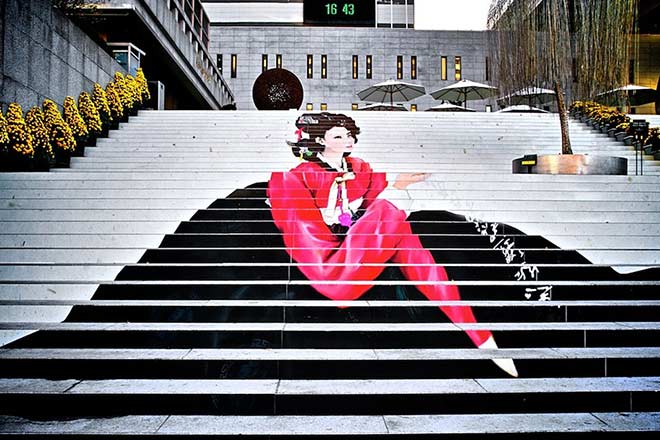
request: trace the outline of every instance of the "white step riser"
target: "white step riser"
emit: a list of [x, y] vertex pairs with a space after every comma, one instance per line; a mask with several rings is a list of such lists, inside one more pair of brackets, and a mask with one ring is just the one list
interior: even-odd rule
[[[14, 200], [8, 203], [3, 203], [1, 207], [18, 210], [49, 209], [98, 210], [109, 209], [205, 209], [216, 199], [203, 197], [191, 199], [187, 198], [155, 199], [114, 199], [110, 200], [90, 199], [26, 199]], [[556, 211], [567, 212], [584, 211], [597, 213], [604, 212], [626, 212], [655, 213], [655, 217], [651, 217], [650, 220], [657, 220], [660, 215], [660, 202], [648, 201], [635, 202], [572, 200], [541, 200], [532, 207], [536, 211]], [[443, 193], [444, 198], [424, 199], [415, 199], [412, 210], [468, 210], [491, 211], [503, 210], [520, 211], [531, 210], [529, 197], [522, 195], [514, 199], [490, 200], [484, 198], [472, 200], [458, 199], [450, 199]]]
[[[190, 219], [197, 209], [182, 210], [178, 209], [161, 210], [157, 209], [146, 210], [138, 208], [134, 209], [84, 209], [73, 211], [69, 209], [40, 209], [0, 210], [0, 221], [31, 221], [37, 218], [42, 221], [141, 221], [146, 219], [154, 221], [184, 221]], [[555, 210], [541, 211], [530, 211], [526, 208], [520, 211], [504, 210], [499, 211], [489, 210], [463, 210], [456, 213], [460, 215], [468, 214], [483, 221], [489, 221], [503, 223], [558, 222], [583, 223], [603, 222], [616, 223], [657, 223], [656, 218], [649, 218], [649, 212], [608, 212], [604, 211], [591, 213], [582, 211], [564, 212], [559, 212]]]
[[[569, 191], [526, 191], [524, 195], [517, 191], [507, 191], [484, 188], [480, 190], [445, 190], [441, 189], [433, 190], [408, 190], [416, 200], [450, 199], [471, 200], [508, 200], [513, 201], [521, 199], [539, 201], [557, 201], [574, 200], [578, 202], [586, 201], [627, 202], [660, 202], [660, 192], [613, 192], [599, 191], [595, 192], [583, 191], [577, 193]], [[84, 189], [74, 190], [58, 189], [49, 190], [0, 190], [0, 208], [4, 205], [1, 199], [11, 199], [13, 203], [21, 205], [23, 200], [38, 199], [42, 200], [55, 199], [63, 200], [80, 199], [106, 199], [110, 200], [151, 199], [174, 199], [173, 204], [178, 199], [206, 199], [217, 198], [218, 190], [199, 189], [189, 190], [162, 189], [146, 190], [133, 189], [129, 191], [125, 190], [90, 190]]]
[[[181, 223], [178, 222], [129, 221], [107, 221], [103, 222], [89, 221], [69, 221], [56, 223], [44, 221], [6, 221], [3, 226], [2, 235], [28, 234], [132, 234], [164, 234], [173, 233]], [[581, 223], [566, 225], [559, 223], [518, 223], [529, 228], [533, 226], [550, 235], [557, 235], [578, 236], [586, 234], [596, 236], [631, 236], [635, 235], [646, 236], [660, 236], [660, 221], [653, 223], [632, 224], [620, 223], [616, 224], [606, 223]], [[11, 261], [7, 250], [3, 250], [0, 256], [0, 261]], [[191, 223], [205, 224], [205, 221]]]
[[[234, 181], [206, 180], [195, 179], [178, 181], [162, 180], [136, 180], [132, 181], [116, 180], [18, 180], [12, 181], [0, 180], [0, 190], [8, 194], [12, 191], [45, 191], [43, 195], [58, 191], [70, 191], [74, 194], [79, 191], [122, 191], [126, 197], [138, 193], [135, 191], [193, 191], [197, 194], [201, 191], [218, 191], [235, 190]], [[638, 183], [634, 184], [585, 182], [579, 186], [569, 183], [527, 182], [498, 182], [495, 189], [491, 181], [448, 181], [434, 181], [434, 186], [440, 191], [511, 191], [518, 192], [523, 190], [527, 192], [548, 191], [569, 194], [576, 198], [581, 198], [583, 193], [598, 193], [629, 194], [634, 198], [636, 193], [640, 193], [640, 197], [646, 197], [650, 200], [654, 200], [660, 189], [656, 184], [650, 184]]]
[[[105, 173], [77, 171], [76, 169], [66, 169], [57, 168], [45, 173], [0, 173], [0, 182], [48, 181], [52, 180], [63, 181], [147, 181], [168, 180], [173, 183], [184, 181], [223, 181], [227, 173], [218, 171], [199, 171], [195, 170], [183, 172], [169, 171], [157, 171], [146, 169], [138, 172], [132, 171], [127, 172], [115, 171]], [[463, 182], [522, 182], [526, 184], [543, 183], [560, 183], [573, 184], [579, 188], [584, 184], [608, 184], [612, 183], [627, 184], [645, 184], [649, 188], [658, 187], [659, 180], [657, 176], [638, 176], [634, 175], [622, 176], [582, 175], [538, 175], [483, 172], [466, 175], [448, 172], [441, 175], [431, 175], [426, 180], [430, 182], [442, 181]], [[248, 179], [254, 183], [259, 178], [269, 179], [272, 172], [260, 170], [248, 173]]]

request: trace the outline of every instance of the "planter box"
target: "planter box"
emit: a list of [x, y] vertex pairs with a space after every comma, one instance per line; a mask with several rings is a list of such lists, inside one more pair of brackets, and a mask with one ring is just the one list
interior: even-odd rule
[[622, 142], [626, 136], [628, 136], [626, 132], [616, 132], [614, 135], [615, 139]]
[[512, 172], [515, 174], [554, 174], [591, 175], [627, 175], [628, 165], [627, 159], [618, 157], [599, 155], [586, 155], [578, 154], [564, 155], [559, 154], [555, 155], [531, 155], [516, 159], [512, 163]]

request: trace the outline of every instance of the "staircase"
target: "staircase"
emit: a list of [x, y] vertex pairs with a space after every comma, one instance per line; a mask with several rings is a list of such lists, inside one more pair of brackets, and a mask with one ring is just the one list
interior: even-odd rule
[[[365, 296], [352, 302], [331, 302], [317, 294], [287, 255], [265, 200], [265, 185], [272, 171], [284, 171], [298, 164], [283, 140], [292, 139], [297, 112], [260, 112], [144, 111], [71, 163], [73, 167], [48, 173], [0, 174], [0, 248], [0, 418], [1, 436], [189, 436], [193, 438], [234, 436], [373, 437], [386, 435], [514, 438], [574, 438], [596, 432], [609, 438], [656, 436], [660, 425], [660, 162], [645, 156], [644, 176], [635, 176], [634, 150], [575, 122], [569, 125], [574, 152], [628, 157], [629, 176], [511, 175], [511, 160], [532, 153], [557, 153], [561, 141], [555, 115], [348, 112], [362, 129], [355, 154], [392, 179], [400, 172], [433, 172], [427, 181], [411, 187], [411, 225], [474, 310], [480, 324], [451, 324], [437, 308], [448, 303], [426, 301], [392, 262]], [[463, 330], [484, 327], [494, 332], [500, 349], [475, 350]], [[514, 358], [520, 378], [509, 378], [494, 365], [492, 358]]]

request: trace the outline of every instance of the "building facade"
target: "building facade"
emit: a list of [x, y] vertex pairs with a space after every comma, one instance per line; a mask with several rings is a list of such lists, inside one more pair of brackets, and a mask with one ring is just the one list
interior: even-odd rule
[[[235, 96], [237, 109], [255, 109], [252, 99], [252, 86], [259, 75], [266, 69], [282, 67], [294, 73], [301, 81], [304, 91], [303, 108], [337, 110], [346, 110], [367, 104], [358, 99], [356, 93], [370, 85], [390, 79], [396, 79], [422, 85], [430, 92], [464, 78], [497, 86], [489, 60], [488, 31], [430, 31], [414, 29], [414, 0], [363, 0], [375, 4], [372, 26], [325, 26], [306, 22], [305, 0], [203, 0], [211, 23], [209, 51]], [[629, 82], [654, 88], [660, 86], [659, 77], [660, 42], [652, 24], [660, 9], [655, 1], [645, 0], [640, 3], [639, 50], [635, 60], [627, 60], [632, 67]], [[427, 95], [405, 104], [422, 111], [439, 103]], [[468, 106], [480, 111], [498, 110], [497, 102], [491, 100], [469, 101]], [[657, 106], [650, 104], [636, 110], [640, 113], [655, 113]], [[333, 3], [316, 1], [329, 9]], [[346, 4], [338, 0], [337, 6]], [[356, 5], [362, 0], [353, 0]]]
[[[256, 109], [252, 100], [252, 87], [258, 76], [265, 70], [276, 67], [284, 68], [294, 73], [302, 83], [304, 91], [303, 107], [315, 110], [346, 110], [365, 105], [357, 96], [357, 92], [375, 83], [393, 79], [424, 85], [429, 92], [463, 79], [489, 83], [490, 79], [487, 33], [478, 31], [414, 31], [414, 0], [366, 0], [375, 3], [375, 18], [372, 26], [340, 26], [306, 25], [303, 0], [291, 1], [217, 1], [204, 3], [211, 21], [209, 49], [229, 86], [235, 95], [238, 109]], [[405, 104], [409, 108], [422, 110], [439, 103], [428, 95]], [[471, 101], [468, 106], [483, 111], [496, 103], [489, 101]]]

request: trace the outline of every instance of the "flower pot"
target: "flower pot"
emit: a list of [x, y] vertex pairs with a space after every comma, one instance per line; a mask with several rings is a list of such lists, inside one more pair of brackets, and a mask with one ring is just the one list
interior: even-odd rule
[[55, 161], [54, 168], [69, 168], [70, 164], [71, 153], [58, 148], [54, 149], [55, 157]]
[[18, 155], [17, 153], [7, 152], [3, 152], [1, 159], [0, 170], [6, 172], [20, 172], [33, 171], [35, 167], [34, 158], [26, 156]]
[[556, 154], [554, 155], [531, 155], [513, 160], [512, 165], [512, 170], [514, 174], [548, 174], [593, 175], [627, 175], [628, 167], [628, 163], [627, 159], [618, 157], [602, 155], [570, 154]]
[[46, 155], [41, 155], [43, 156], [35, 157], [34, 159], [34, 163], [33, 170], [35, 171], [42, 172], [46, 172], [50, 170], [51, 166], [50, 160], [48, 156]]

